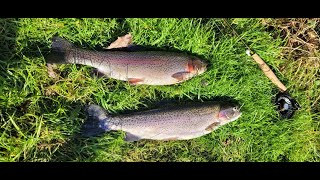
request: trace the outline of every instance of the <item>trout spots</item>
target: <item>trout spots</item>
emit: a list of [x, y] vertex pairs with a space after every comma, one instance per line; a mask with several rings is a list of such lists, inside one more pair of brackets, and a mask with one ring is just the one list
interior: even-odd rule
[[215, 122], [209, 125], [209, 126], [205, 128], [206, 131], [210, 131], [214, 130], [215, 127], [219, 126], [220, 122]]
[[188, 60], [187, 66], [184, 72], [179, 72], [172, 75], [173, 79], [174, 78], [180, 82], [186, 80], [190, 78], [192, 73], [193, 73], [195, 69], [194, 68], [192, 60], [190, 60], [189, 62]]
[[132, 85], [134, 85], [141, 84], [143, 81], [143, 79], [135, 78], [128, 78], [128, 82]]

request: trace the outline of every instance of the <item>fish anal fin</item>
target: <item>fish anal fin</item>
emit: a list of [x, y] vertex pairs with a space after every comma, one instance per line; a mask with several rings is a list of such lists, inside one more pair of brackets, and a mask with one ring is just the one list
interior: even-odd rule
[[135, 135], [128, 132], [126, 132], [126, 135], [124, 140], [128, 142], [131, 142], [140, 140], [141, 138]]
[[143, 81], [143, 79], [135, 78], [128, 78], [128, 82], [132, 85], [134, 85], [141, 84]]
[[209, 125], [209, 126], [205, 128], [206, 131], [210, 131], [214, 130], [215, 127], [219, 126], [220, 122], [215, 122]]
[[188, 75], [191, 73], [188, 72], [179, 72], [174, 74], [171, 76], [179, 81], [182, 81], [188, 79]]

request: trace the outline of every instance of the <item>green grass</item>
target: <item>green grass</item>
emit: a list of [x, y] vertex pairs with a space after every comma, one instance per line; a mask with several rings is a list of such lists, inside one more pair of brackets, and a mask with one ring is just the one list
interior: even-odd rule
[[[320, 161], [319, 132], [319, 113], [312, 111], [310, 99], [302, 89], [289, 89], [290, 93], [295, 97], [303, 108], [295, 114], [294, 118], [287, 120], [279, 119], [271, 100], [279, 90], [267, 79], [254, 61], [245, 54], [245, 48], [229, 29], [223, 27], [220, 19], [130, 19], [0, 19], [0, 132], [0, 161], [255, 161]], [[58, 65], [59, 79], [48, 78], [44, 56], [49, 49], [52, 36], [59, 35], [84, 48], [93, 49], [105, 46], [128, 32], [132, 32], [134, 44], [153, 46], [164, 49], [171, 48], [195, 54], [208, 60], [212, 67], [205, 73], [181, 84], [169, 86], [149, 86], [145, 85], [131, 86], [127, 83], [117, 80], [92, 76], [92, 67], [77, 65]], [[230, 97], [240, 102], [243, 114], [241, 118], [205, 136], [191, 140], [166, 142], [145, 140], [128, 144], [123, 139], [124, 133], [119, 131], [107, 133], [102, 137], [88, 138], [80, 138], [76, 136], [85, 118], [84, 106], [89, 103], [94, 103], [102, 106], [113, 114], [122, 113], [126, 111], [148, 109], [163, 101], [197, 101], [213, 99], [217, 97]], [[279, 59], [280, 48], [285, 42], [279, 37], [274, 38], [272, 32], [267, 31], [259, 19], [233, 19], [233, 25], [236, 30], [271, 67], [282, 81], [290, 85], [295, 83], [282, 75], [277, 68], [283, 61]], [[207, 81], [207, 86], [202, 84]]]

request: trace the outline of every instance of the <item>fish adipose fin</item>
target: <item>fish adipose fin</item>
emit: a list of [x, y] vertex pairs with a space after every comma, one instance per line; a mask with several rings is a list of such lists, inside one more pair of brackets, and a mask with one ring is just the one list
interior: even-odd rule
[[187, 78], [190, 73], [188, 72], [179, 72], [174, 74], [171, 76], [179, 81], [182, 81], [187, 79]]
[[59, 64], [68, 63], [66, 58], [66, 54], [68, 50], [74, 48], [74, 45], [68, 41], [59, 37], [53, 37], [52, 40], [51, 51], [49, 55], [45, 58], [47, 63], [57, 63]]
[[141, 139], [141, 138], [137, 136], [130, 133], [126, 132], [126, 136], [124, 140], [128, 142], [137, 141]]
[[106, 113], [104, 109], [101, 107], [97, 105], [90, 105], [86, 108], [87, 118], [83, 125], [81, 129], [81, 135], [85, 137], [95, 136], [100, 135], [107, 131], [110, 131], [106, 123], [108, 123], [106, 121], [108, 118]]

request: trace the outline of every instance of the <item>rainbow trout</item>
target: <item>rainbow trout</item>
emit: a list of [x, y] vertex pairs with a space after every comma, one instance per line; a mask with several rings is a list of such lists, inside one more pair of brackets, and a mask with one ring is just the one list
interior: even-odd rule
[[107, 50], [103, 51], [95, 51], [82, 49], [59, 37], [54, 37], [53, 40], [51, 52], [46, 58], [47, 63], [64, 63], [88, 65], [96, 68], [102, 73], [108, 77], [124, 81], [128, 81], [130, 84], [169, 85], [179, 83], [189, 79], [206, 71], [207, 64], [200, 59], [199, 58], [182, 53], [161, 51], [114, 51]]
[[162, 108], [138, 112], [136, 112], [129, 114], [112, 116], [108, 115], [103, 108], [97, 105], [91, 105], [87, 107], [87, 111], [88, 117], [82, 128], [82, 135], [88, 137], [102, 134], [112, 130], [121, 130], [126, 132], [125, 141], [137, 141], [142, 139], [161, 140], [185, 140], [199, 137], [209, 133], [223, 125], [238, 119], [242, 115], [238, 107], [234, 105], [220, 102], [208, 101], [210, 102], [187, 104], [173, 107], [167, 106]]

